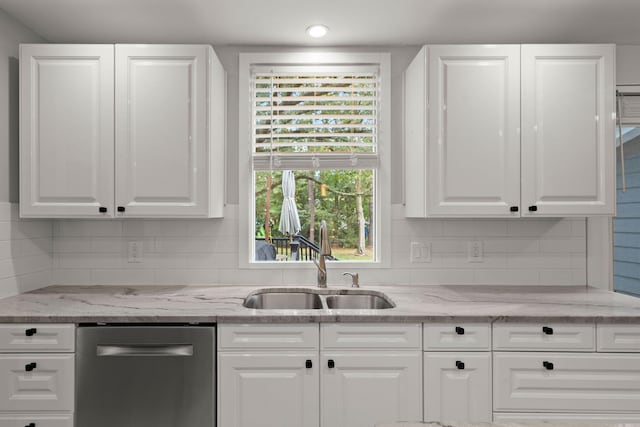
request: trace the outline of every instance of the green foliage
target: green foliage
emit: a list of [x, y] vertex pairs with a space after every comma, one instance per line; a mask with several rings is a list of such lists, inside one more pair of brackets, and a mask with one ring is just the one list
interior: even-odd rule
[[[358, 247], [358, 224], [356, 200], [356, 178], [360, 177], [362, 185], [364, 215], [369, 228], [373, 225], [370, 216], [370, 206], [373, 202], [374, 170], [323, 170], [321, 171], [295, 171], [296, 183], [296, 202], [302, 227], [300, 234], [308, 238], [310, 234], [310, 212], [308, 188], [308, 181], [313, 181], [313, 201], [315, 209], [315, 239], [317, 244], [320, 220], [325, 220], [329, 227], [330, 239], [334, 245], [352, 248]], [[272, 237], [280, 237], [281, 233], [277, 230], [282, 206], [282, 171], [256, 172], [255, 177], [256, 200], [255, 205], [256, 231], [265, 223], [266, 188], [267, 176], [273, 175], [270, 210], [272, 221]]]

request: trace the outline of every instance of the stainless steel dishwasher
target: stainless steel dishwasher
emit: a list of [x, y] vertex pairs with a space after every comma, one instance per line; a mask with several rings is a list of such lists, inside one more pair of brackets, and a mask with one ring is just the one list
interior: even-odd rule
[[215, 328], [211, 326], [168, 326], [82, 325], [77, 329], [76, 382], [76, 427], [215, 427]]

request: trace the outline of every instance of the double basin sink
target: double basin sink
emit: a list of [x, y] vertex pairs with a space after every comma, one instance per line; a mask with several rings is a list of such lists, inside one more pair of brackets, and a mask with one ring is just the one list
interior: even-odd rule
[[394, 308], [395, 304], [382, 292], [358, 289], [343, 289], [339, 290], [296, 288], [287, 289], [277, 288], [270, 289], [266, 288], [252, 292], [246, 297], [243, 303], [244, 307], [255, 309], [354, 309], [358, 310], [365, 309], [387, 309]]

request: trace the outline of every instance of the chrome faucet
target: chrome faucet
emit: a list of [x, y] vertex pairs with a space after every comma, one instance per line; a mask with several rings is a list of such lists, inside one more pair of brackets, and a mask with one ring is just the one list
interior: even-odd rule
[[331, 246], [329, 241], [326, 221], [322, 220], [320, 226], [319, 234], [320, 238], [319, 241], [320, 253], [317, 260], [313, 259], [314, 263], [318, 269], [317, 276], [317, 286], [320, 288], [327, 288], [327, 281], [326, 258], [331, 256]]

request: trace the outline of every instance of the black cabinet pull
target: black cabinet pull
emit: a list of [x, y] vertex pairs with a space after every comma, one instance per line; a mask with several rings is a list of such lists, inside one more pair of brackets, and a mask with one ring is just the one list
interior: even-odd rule
[[510, 208], [510, 212], [517, 212], [519, 211], [519, 207], [517, 206], [511, 206]]
[[125, 212], [125, 207], [123, 206], [118, 206], [117, 208], [117, 212]]
[[25, 335], [28, 336], [32, 336], [36, 334], [37, 333], [37, 329], [35, 328], [30, 328], [25, 330]]
[[99, 212], [101, 213], [105, 213], [107, 212], [107, 208], [105, 207], [99, 207]]
[[307, 369], [313, 368], [312, 367], [312, 361], [310, 360], [306, 360], [305, 365]]
[[543, 326], [542, 329], [543, 333], [549, 335], [553, 335], [554, 331], [553, 332], [553, 328], [545, 326]]
[[464, 363], [460, 361], [455, 361], [457, 369], [463, 370], [465, 369], [465, 365]]
[[554, 368], [554, 364], [552, 362], [544, 361], [543, 362], [543, 367], [544, 367], [548, 370], [553, 370]]
[[536, 212], [538, 210], [537, 206], [533, 205], [531, 206], [529, 206], [528, 209], [530, 212]]
[[24, 427], [36, 427], [36, 424], [32, 422], [33, 423], [30, 423]]
[[465, 333], [465, 332], [464, 328], [457, 326], [455, 328], [455, 332], [459, 335], [464, 335]]
[[334, 360], [330, 359], [328, 361], [328, 366], [329, 368], [333, 368], [335, 367], [335, 363]]
[[25, 371], [29, 372], [34, 370], [37, 366], [38, 365], [34, 362], [28, 363], [30, 364], [25, 365]]

